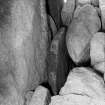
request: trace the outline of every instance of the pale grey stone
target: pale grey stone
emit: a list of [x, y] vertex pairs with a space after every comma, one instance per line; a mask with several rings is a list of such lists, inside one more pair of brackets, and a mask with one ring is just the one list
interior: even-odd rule
[[86, 26], [90, 33], [94, 34], [95, 32], [96, 34], [97, 30], [98, 32], [101, 27], [101, 22], [99, 17], [98, 14], [97, 9], [96, 11], [95, 7], [91, 6], [93, 5], [87, 4], [83, 6], [76, 9], [74, 13], [74, 18], [77, 18], [85, 23]]
[[105, 100], [99, 99], [101, 98], [97, 98], [95, 99], [90, 97], [86, 95], [78, 94], [72, 93], [74, 94], [70, 94], [62, 96], [55, 96], [51, 98], [51, 103], [48, 105], [105, 105]]
[[29, 104], [30, 105], [49, 105], [50, 99], [51, 95], [50, 97], [50, 93], [49, 90], [41, 86], [38, 86], [35, 91]]
[[91, 40], [90, 47], [90, 53], [91, 59], [91, 63], [95, 68], [97, 70], [103, 73], [105, 73], [105, 49], [104, 51], [105, 47], [105, 33], [99, 32], [95, 34], [94, 34]]
[[65, 87], [62, 87], [59, 94], [62, 95], [73, 94], [71, 93], [86, 95], [92, 98], [97, 98], [97, 99], [99, 98], [105, 100], [105, 87], [104, 80], [97, 74], [91, 69], [89, 68], [85, 68], [81, 67], [79, 68], [74, 68], [69, 74], [66, 82], [64, 86]]

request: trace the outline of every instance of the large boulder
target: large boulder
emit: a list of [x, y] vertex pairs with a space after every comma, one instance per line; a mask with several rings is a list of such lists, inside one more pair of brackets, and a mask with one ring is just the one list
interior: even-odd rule
[[52, 41], [50, 48], [50, 50], [48, 54], [48, 80], [54, 94], [57, 94], [60, 89], [63, 85], [66, 79], [67, 74], [69, 69], [68, 66], [69, 68], [68, 62], [68, 58], [69, 58], [66, 46], [65, 36], [66, 34], [66, 30], [65, 28], [61, 28], [56, 34], [53, 40]]
[[78, 18], [78, 20], [80, 20], [84, 22], [86, 26], [90, 33], [94, 34], [95, 33], [100, 30], [101, 26], [101, 22], [99, 16], [98, 17], [98, 13], [96, 9], [96, 8], [89, 4], [87, 4], [83, 6], [78, 9], [78, 7], [75, 11], [74, 14], [74, 18]]
[[104, 51], [105, 47], [105, 33], [99, 32], [95, 34], [94, 33], [92, 40], [91, 38], [90, 49], [91, 63], [94, 67], [94, 68], [102, 73], [105, 73], [105, 49]]
[[51, 33], [51, 39], [53, 39], [57, 32], [57, 28], [55, 23], [53, 19], [49, 14], [48, 17], [48, 23], [49, 29]]
[[84, 23], [81, 21], [76, 20], [78, 19], [74, 19], [68, 29], [66, 39], [66, 43], [69, 54], [72, 59], [76, 64], [84, 62], [88, 60], [89, 58], [89, 43], [92, 36], [92, 35], [88, 30]]
[[49, 41], [48, 34], [48, 30], [46, 14], [45, 1], [46, 0], [1, 0], [0, 3], [0, 104], [3, 105], [24, 105], [23, 100], [21, 103], [22, 98], [27, 90], [31, 90], [35, 89], [38, 85], [39, 84], [47, 80], [46, 65], [46, 59], [48, 47], [49, 46], [48, 39]]
[[74, 68], [69, 74], [66, 82], [64, 86], [65, 87], [62, 87], [59, 94], [62, 95], [74, 94], [72, 93], [77, 94], [86, 95], [92, 98], [96, 99], [101, 98], [99, 99], [104, 99], [105, 101], [105, 87], [104, 80], [97, 74], [91, 69], [89, 68], [85, 68], [82, 67], [78, 68]]
[[64, 86], [64, 88], [63, 86], [59, 94], [59, 95], [51, 97], [51, 101], [50, 105], [104, 105], [105, 103], [105, 85], [103, 79], [91, 69], [89, 68], [80, 67], [80, 68], [79, 67], [75, 68], [69, 73], [69, 74], [66, 82]]
[[83, 63], [81, 62], [86, 61], [89, 59], [89, 50], [90, 46], [89, 44], [91, 39], [94, 33], [95, 34], [101, 27], [101, 23], [96, 9], [92, 6], [88, 4], [86, 5], [82, 6], [84, 7], [79, 7], [79, 10], [78, 8], [75, 10], [74, 17], [71, 23], [68, 28], [66, 39], [66, 43], [67, 45], [68, 51], [71, 57], [75, 63], [81, 63], [79, 62]]

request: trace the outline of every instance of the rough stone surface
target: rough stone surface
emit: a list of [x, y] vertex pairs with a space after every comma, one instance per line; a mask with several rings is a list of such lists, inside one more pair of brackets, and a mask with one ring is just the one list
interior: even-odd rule
[[105, 29], [105, 0], [99, 0], [99, 7], [101, 10], [101, 16], [102, 24], [102, 28]]
[[81, 7], [78, 8], [80, 9], [77, 8], [74, 13], [74, 18], [78, 18], [78, 20], [80, 20], [84, 22], [86, 26], [90, 33], [94, 34], [95, 32], [96, 34], [97, 30], [98, 32], [101, 27], [101, 25], [100, 18], [99, 18], [97, 10], [91, 5], [89, 4], [87, 4]]
[[90, 97], [86, 95], [76, 94], [70, 94], [68, 95], [60, 96], [56, 96], [52, 97], [50, 105], [105, 105], [105, 101], [99, 98], [97, 98], [95, 99]]
[[45, 0], [1, 0], [0, 3], [0, 105], [22, 105], [25, 103], [21, 102], [23, 96], [26, 90], [35, 89], [38, 85], [39, 84], [46, 80], [47, 80], [46, 71], [46, 59], [48, 47], [48, 38], [47, 29], [48, 29], [47, 25], [47, 21], [45, 5]]
[[27, 93], [26, 91], [25, 98], [25, 105], [29, 105], [30, 102], [34, 93], [34, 91], [28, 91]]
[[51, 99], [50, 100], [51, 97], [49, 92], [48, 89], [45, 88], [41, 86], [38, 86], [35, 91], [29, 104], [30, 105], [49, 105], [49, 103]]
[[67, 74], [68, 70], [68, 57], [69, 59], [66, 46], [65, 37], [66, 33], [65, 35], [65, 28], [61, 28], [57, 33], [54, 38], [51, 44], [50, 50], [48, 54], [48, 80], [50, 85], [51, 85], [53, 93], [56, 94], [63, 85], [66, 79]]
[[91, 69], [89, 68], [85, 68], [81, 67], [79, 68], [75, 68], [72, 70], [68, 76], [67, 80], [64, 86], [65, 87], [62, 87], [59, 94], [62, 95], [73, 94], [71, 93], [78, 94], [82, 94], [83, 96], [85, 95], [89, 97], [98, 99], [99, 98], [105, 100], [105, 85], [103, 80], [102, 77], [101, 77], [97, 74]]
[[84, 62], [88, 60], [90, 55], [89, 54], [89, 43], [92, 36], [92, 35], [87, 29], [84, 23], [83, 22], [78, 20], [79, 19], [74, 19], [68, 29], [66, 39], [66, 43], [69, 54], [74, 62], [77, 63]]
[[78, 0], [76, 1], [77, 5], [81, 5], [82, 6], [87, 4], [91, 4], [98, 7], [99, 5], [99, 0]]
[[105, 33], [99, 32], [95, 34], [94, 33], [92, 40], [91, 38], [90, 49], [91, 63], [95, 68], [97, 70], [103, 73], [105, 73], [105, 49], [104, 51], [105, 47]]
[[75, 0], [67, 0], [66, 3], [65, 1], [61, 12], [61, 16], [63, 24], [68, 26], [70, 23], [73, 17], [73, 15], [75, 7]]

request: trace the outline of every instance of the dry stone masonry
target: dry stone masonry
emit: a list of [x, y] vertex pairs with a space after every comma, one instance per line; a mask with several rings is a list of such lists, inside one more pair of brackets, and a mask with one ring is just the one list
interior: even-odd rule
[[0, 105], [105, 105], [105, 0], [0, 0]]

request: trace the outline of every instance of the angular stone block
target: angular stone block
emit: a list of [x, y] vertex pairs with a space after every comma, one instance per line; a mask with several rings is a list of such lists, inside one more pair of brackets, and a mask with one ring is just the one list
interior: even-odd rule
[[48, 54], [48, 80], [54, 94], [57, 94], [60, 89], [63, 85], [66, 79], [66, 77], [68, 70], [68, 57], [69, 59], [66, 46], [65, 35], [66, 35], [65, 31], [65, 28], [61, 28], [57, 33], [54, 38], [51, 44], [49, 53]]
[[73, 15], [75, 8], [76, 5], [75, 4], [76, 1], [74, 0], [65, 0], [65, 1], [62, 8], [61, 15], [62, 20], [63, 24], [68, 26], [70, 23], [73, 17]]
[[90, 49], [91, 63], [95, 68], [97, 70], [103, 73], [105, 73], [105, 49], [104, 51], [105, 47], [105, 33], [99, 32], [95, 34], [94, 33], [92, 40], [91, 38]]
[[41, 86], [38, 86], [35, 91], [29, 104], [30, 105], [49, 105], [49, 103], [51, 99], [50, 100], [51, 97], [49, 92], [48, 89], [45, 88]]
[[97, 99], [99, 98], [105, 100], [105, 85], [103, 80], [102, 77], [101, 77], [97, 74], [91, 69], [89, 68], [85, 68], [82, 67], [78, 68], [74, 68], [69, 74], [66, 82], [64, 86], [65, 87], [62, 87], [59, 94], [62, 95], [74, 94], [72, 93], [76, 94], [80, 94], [85, 95], [89, 97]]

